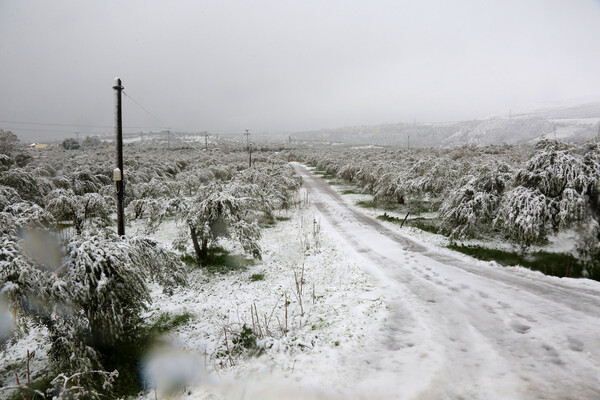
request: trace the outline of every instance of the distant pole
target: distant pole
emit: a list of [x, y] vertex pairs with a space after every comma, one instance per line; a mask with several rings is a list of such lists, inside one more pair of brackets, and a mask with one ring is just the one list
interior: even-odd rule
[[246, 128], [245, 133], [247, 140], [247, 148], [249, 156], [249, 169], [251, 166], [251, 149], [249, 141], [249, 136], [250, 134], [248, 128], [247, 130]]
[[170, 149], [170, 129], [167, 130], [168, 144], [168, 149]]
[[205, 141], [205, 151], [208, 151], [208, 144], [207, 140], [208, 136], [208, 132], [206, 131], [204, 131]]
[[116, 159], [117, 167], [114, 172], [114, 179], [116, 183], [117, 199], [117, 215], [118, 235], [123, 236], [125, 235], [124, 217], [124, 185], [123, 162], [123, 146], [122, 123], [122, 114], [121, 95], [123, 88], [120, 78], [116, 78], [114, 87], [115, 93], [116, 106], [115, 113], [115, 126], [114, 130], [115, 134], [116, 152]]
[[411, 135], [407, 134], [407, 148], [410, 149], [410, 136]]

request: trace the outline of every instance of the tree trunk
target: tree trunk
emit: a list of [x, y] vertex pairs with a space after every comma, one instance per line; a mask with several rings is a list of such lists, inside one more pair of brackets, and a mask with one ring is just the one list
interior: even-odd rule
[[202, 256], [205, 257], [207, 256], [207, 249], [208, 239], [206, 238], [205, 237], [202, 241], [202, 247], [201, 252], [202, 250]]
[[[202, 251], [199, 244], [196, 231], [192, 225], [189, 225], [190, 229], [190, 232], [194, 247], [198, 261], [202, 260]], [[204, 239], [203, 241], [203, 247], [204, 245]]]
[[82, 231], [82, 228], [80, 223], [77, 217], [73, 216], [73, 221], [75, 230], [76, 230], [77, 235], [80, 235]]

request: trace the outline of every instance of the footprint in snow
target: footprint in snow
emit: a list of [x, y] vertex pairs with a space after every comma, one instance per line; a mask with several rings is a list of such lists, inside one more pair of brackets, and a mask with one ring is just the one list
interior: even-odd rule
[[504, 309], [509, 309], [512, 307], [509, 304], [499, 301], [496, 303], [501, 306]]
[[567, 336], [569, 347], [572, 351], [579, 352], [583, 351], [584, 345], [584, 344], [581, 340], [568, 336]]
[[483, 307], [488, 313], [492, 314], [496, 314], [496, 312], [493, 307], [490, 306], [486, 304], [487, 305], [483, 305]]
[[530, 326], [528, 326], [519, 322], [515, 321], [512, 321], [510, 324], [511, 328], [516, 332], [521, 334], [525, 334], [526, 333], [530, 330]]
[[558, 365], [563, 365], [564, 363], [561, 359], [558, 352], [555, 349], [549, 345], [545, 344], [541, 346], [546, 350], [547, 354], [550, 359], [551, 362]]
[[531, 323], [533, 323], [537, 322], [537, 320], [531, 316], [517, 313], [515, 315], [524, 319]]

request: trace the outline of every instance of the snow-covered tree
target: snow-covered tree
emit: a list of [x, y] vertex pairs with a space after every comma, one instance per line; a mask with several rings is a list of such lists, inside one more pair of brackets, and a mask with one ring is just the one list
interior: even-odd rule
[[8, 206], [15, 203], [21, 202], [22, 200], [16, 190], [10, 187], [6, 186], [0, 186], [0, 211], [2, 211]]
[[[18, 316], [32, 318], [46, 326], [51, 334], [52, 345], [50, 353], [56, 370], [66, 373], [84, 372], [99, 368], [98, 351], [106, 351], [117, 340], [130, 334], [141, 321], [140, 314], [148, 305], [150, 299], [147, 280], [155, 280], [167, 288], [185, 282], [184, 270], [177, 257], [150, 239], [142, 238], [123, 238], [111, 233], [75, 236], [64, 248], [62, 259], [58, 264], [32, 257], [27, 242], [14, 232], [6, 232], [2, 237], [2, 250], [0, 254], [0, 290], [8, 299], [10, 307]], [[0, 213], [0, 218], [11, 218], [5, 213]]]
[[74, 227], [78, 234], [82, 233], [83, 229], [90, 227], [102, 227], [106, 226], [111, 222], [109, 217], [110, 211], [109, 205], [111, 200], [97, 193], [86, 193], [82, 195], [75, 195], [71, 190], [55, 189], [46, 198], [46, 210], [54, 215], [56, 219], [72, 221]]
[[396, 172], [390, 172], [384, 174], [379, 178], [374, 186], [374, 199], [381, 201], [391, 202], [395, 202], [399, 204], [404, 204], [405, 200], [402, 186], [403, 176]]
[[19, 140], [15, 134], [9, 131], [5, 131], [0, 128], [0, 154], [11, 156], [18, 147], [19, 145]]
[[287, 165], [272, 164], [257, 166], [242, 171], [235, 176], [230, 184], [232, 192], [239, 197], [253, 198], [256, 206], [255, 210], [263, 213], [270, 218], [272, 217], [272, 210], [280, 208], [288, 208], [290, 199], [292, 194], [299, 189], [302, 183], [302, 179], [296, 175], [292, 168]]
[[97, 193], [101, 187], [112, 183], [110, 178], [105, 174], [101, 174], [95, 173], [88, 169], [82, 169], [75, 172], [68, 177], [73, 192], [78, 195], [82, 195], [88, 193]]
[[495, 223], [509, 236], [526, 245], [546, 239], [548, 235], [561, 229], [570, 227], [576, 223], [580, 223], [593, 216], [593, 200], [597, 193], [597, 186], [600, 179], [600, 167], [591, 157], [584, 157], [560, 142], [544, 140], [537, 144], [535, 153], [529, 162], [516, 175], [513, 189], [504, 194]]
[[77, 150], [81, 148], [79, 141], [75, 139], [71, 138], [66, 138], [68, 139], [64, 139], [61, 143], [61, 147], [66, 150]]
[[9, 156], [4, 154], [0, 154], [0, 172], [3, 172], [9, 170], [13, 163], [13, 161]]
[[103, 146], [103, 143], [98, 136], [86, 136], [84, 140], [81, 143], [81, 147], [85, 149], [94, 148]]
[[258, 244], [260, 237], [260, 230], [255, 219], [249, 220], [246, 215], [259, 207], [259, 200], [253, 197], [239, 196], [240, 193], [249, 189], [242, 189], [237, 185], [226, 185], [214, 183], [202, 189], [202, 194], [198, 196], [182, 209], [179, 218], [187, 225], [197, 258], [201, 262], [207, 256], [208, 246], [211, 241], [215, 241], [219, 237], [235, 237], [242, 245], [245, 251], [249, 252], [255, 258], [261, 258], [260, 248]]
[[0, 174], [0, 185], [8, 186], [16, 190], [22, 199], [36, 203], [41, 205], [43, 198], [51, 189], [51, 185], [45, 177], [37, 177], [25, 170], [20, 168], [12, 168], [7, 171]]
[[39, 229], [48, 229], [55, 222], [55, 218], [49, 213], [37, 204], [25, 201], [21, 201], [19, 202], [15, 202], [5, 207], [3, 211], [11, 215], [15, 218], [15, 223], [17, 227], [22, 228], [20, 227]]
[[510, 180], [512, 173], [509, 167], [504, 164], [487, 166], [481, 170], [479, 176], [470, 179], [468, 183], [451, 192], [443, 204], [441, 210], [442, 224], [451, 237], [467, 237], [488, 231], [495, 217], [502, 196]]

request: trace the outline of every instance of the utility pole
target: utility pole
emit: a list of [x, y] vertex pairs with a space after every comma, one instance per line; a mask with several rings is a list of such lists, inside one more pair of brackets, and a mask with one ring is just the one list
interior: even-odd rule
[[205, 151], [208, 151], [208, 144], [207, 140], [208, 136], [208, 132], [206, 131], [204, 131], [205, 143]]
[[247, 140], [247, 148], [249, 156], [249, 169], [251, 166], [251, 149], [249, 141], [249, 136], [250, 134], [248, 128], [247, 130], [246, 128], [245, 133]]
[[170, 127], [167, 131], [168, 145], [168, 149], [170, 149]]
[[118, 235], [123, 236], [125, 235], [124, 217], [124, 185], [123, 162], [123, 147], [122, 124], [122, 115], [121, 94], [124, 88], [122, 85], [120, 78], [116, 78], [114, 87], [115, 93], [116, 106], [115, 113], [115, 129], [114, 127], [116, 150], [116, 161], [117, 167], [114, 171], [113, 177], [116, 183], [117, 199], [117, 219]]
[[410, 134], [407, 133], [407, 148], [410, 149]]

